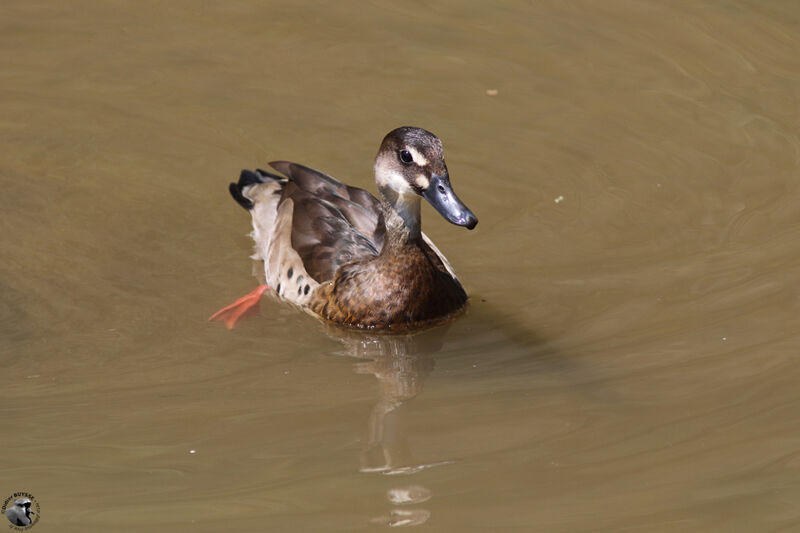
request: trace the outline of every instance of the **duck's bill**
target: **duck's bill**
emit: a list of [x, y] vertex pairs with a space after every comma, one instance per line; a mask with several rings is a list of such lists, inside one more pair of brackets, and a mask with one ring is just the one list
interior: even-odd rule
[[466, 227], [471, 230], [477, 225], [478, 221], [477, 217], [465, 206], [455, 194], [449, 181], [448, 174], [440, 175], [435, 174], [431, 176], [429, 186], [422, 193], [423, 197], [447, 220], [453, 224]]

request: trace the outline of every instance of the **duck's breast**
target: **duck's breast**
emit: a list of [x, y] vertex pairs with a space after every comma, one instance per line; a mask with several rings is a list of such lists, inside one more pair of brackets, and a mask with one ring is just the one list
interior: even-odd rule
[[412, 252], [393, 256], [382, 255], [370, 261], [351, 263], [342, 267], [331, 283], [320, 287], [317, 296], [310, 304], [315, 313], [333, 322], [364, 328], [388, 328], [421, 325], [447, 316], [462, 308], [467, 298], [461, 284], [443, 269], [432, 262], [423, 249], [416, 248]]

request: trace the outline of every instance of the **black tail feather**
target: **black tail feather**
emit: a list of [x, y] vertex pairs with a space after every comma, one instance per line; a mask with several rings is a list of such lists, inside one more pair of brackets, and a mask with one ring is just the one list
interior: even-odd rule
[[263, 171], [259, 169], [255, 172], [246, 169], [241, 172], [238, 182], [229, 184], [229, 191], [235, 201], [247, 210], [252, 209], [254, 205], [252, 201], [247, 198], [243, 195], [244, 188], [256, 184], [264, 183], [269, 179], [276, 179], [280, 180], [285, 179], [280, 176]]
[[[286, 179], [285, 177], [280, 175], [269, 172], [262, 169], [256, 169], [256, 173], [262, 178], [269, 178], [281, 181], [285, 181]], [[262, 179], [262, 183], [264, 180]]]
[[251, 210], [254, 206], [253, 202], [242, 195], [241, 189], [239, 184], [235, 183], [229, 183], [229, 191], [231, 195], [237, 203], [247, 210]]

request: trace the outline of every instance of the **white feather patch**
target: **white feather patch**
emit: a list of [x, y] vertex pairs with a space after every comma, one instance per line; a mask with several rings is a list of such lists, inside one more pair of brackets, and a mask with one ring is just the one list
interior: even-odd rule
[[420, 166], [425, 166], [429, 163], [426, 157], [416, 149], [412, 147], [405, 148], [409, 151], [412, 156], [415, 163]]
[[402, 195], [415, 193], [407, 181], [404, 175], [396, 171], [389, 169], [390, 170], [379, 169], [383, 171], [377, 173], [376, 177], [376, 181], [379, 186], [391, 189]]

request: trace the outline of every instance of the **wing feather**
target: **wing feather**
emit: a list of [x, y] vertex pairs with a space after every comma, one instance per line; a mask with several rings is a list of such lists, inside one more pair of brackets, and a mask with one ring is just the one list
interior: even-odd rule
[[377, 256], [382, 247], [385, 229], [379, 201], [366, 190], [348, 186], [325, 174], [298, 164], [282, 161], [269, 163], [271, 167], [290, 178], [283, 190], [280, 202], [291, 199], [293, 204], [291, 244], [299, 255], [308, 274], [319, 283], [332, 279], [340, 266], [355, 260]]

